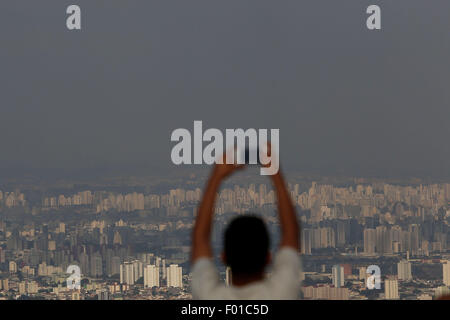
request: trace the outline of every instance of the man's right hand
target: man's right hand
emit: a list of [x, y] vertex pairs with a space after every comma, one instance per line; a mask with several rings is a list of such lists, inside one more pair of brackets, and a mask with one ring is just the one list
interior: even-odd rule
[[242, 164], [227, 164], [226, 161], [226, 154], [222, 154], [222, 163], [216, 163], [213, 172], [213, 176], [220, 179], [220, 180], [224, 179], [230, 175], [234, 172], [241, 169], [246, 165]]

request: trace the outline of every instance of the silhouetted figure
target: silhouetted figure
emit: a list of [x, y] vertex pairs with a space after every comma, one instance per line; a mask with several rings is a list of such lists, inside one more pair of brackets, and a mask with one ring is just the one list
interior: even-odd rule
[[243, 165], [227, 164], [216, 164], [208, 181], [199, 209], [193, 232], [192, 245], [192, 262], [193, 266], [192, 279], [193, 299], [297, 299], [300, 287], [300, 258], [298, 253], [300, 228], [296, 218], [295, 210], [281, 173], [270, 176], [275, 188], [278, 201], [278, 209], [282, 234], [280, 247], [273, 260], [272, 274], [266, 279], [264, 273], [266, 266], [272, 261], [269, 249], [270, 239], [265, 225], [261, 218], [246, 215], [236, 218], [230, 223], [225, 232], [223, 260], [226, 265], [231, 268], [232, 285], [227, 287], [219, 278], [218, 273], [212, 259], [212, 249], [210, 241], [215, 199], [222, 181], [235, 171], [243, 167]]

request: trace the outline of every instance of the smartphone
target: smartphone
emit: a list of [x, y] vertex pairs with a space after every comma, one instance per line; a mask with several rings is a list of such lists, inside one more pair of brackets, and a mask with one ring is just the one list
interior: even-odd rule
[[[236, 154], [235, 152], [236, 156], [237, 163], [251, 165], [261, 165], [259, 153], [259, 148], [248, 148], [242, 149], [238, 148]], [[250, 163], [250, 156], [253, 155], [254, 163]]]

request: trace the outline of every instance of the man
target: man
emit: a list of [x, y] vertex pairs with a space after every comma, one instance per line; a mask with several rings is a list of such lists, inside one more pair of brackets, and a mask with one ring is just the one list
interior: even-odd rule
[[194, 299], [216, 299], [220, 300], [235, 299], [250, 299], [254, 300], [265, 299], [297, 299], [300, 287], [300, 278], [299, 237], [300, 229], [297, 221], [294, 207], [280, 171], [271, 177], [277, 194], [279, 216], [282, 233], [280, 247], [273, 260], [272, 272], [270, 277], [265, 278], [265, 268], [271, 261], [269, 246], [269, 237], [264, 223], [261, 219], [254, 216], [242, 216], [232, 221], [225, 232], [224, 251], [221, 258], [227, 266], [231, 268], [232, 285], [227, 287], [220, 279], [212, 259], [213, 255], [210, 241], [215, 199], [218, 191], [223, 180], [244, 165], [228, 164], [216, 164], [210, 177], [200, 205], [192, 236], [192, 290]]

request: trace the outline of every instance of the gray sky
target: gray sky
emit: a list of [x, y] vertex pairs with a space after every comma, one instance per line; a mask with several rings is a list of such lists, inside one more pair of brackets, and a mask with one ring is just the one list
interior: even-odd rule
[[[194, 120], [203, 120], [204, 128], [279, 128], [282, 163], [291, 168], [329, 172], [388, 175], [398, 173], [449, 176], [450, 160], [450, 1], [399, 0], [393, 1], [327, 0], [315, 1], [281, 0], [202, 0], [126, 1], [108, 0], [46, 1], [1, 0], [0, 5], [0, 168], [78, 168], [146, 166], [170, 168], [171, 132], [178, 127], [192, 129]], [[66, 7], [74, 2], [82, 8], [82, 30], [73, 32], [65, 29]], [[370, 31], [365, 27], [366, 9], [369, 4], [380, 4], [382, 11], [382, 31]]]

